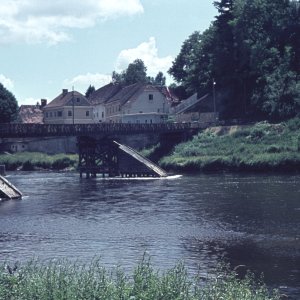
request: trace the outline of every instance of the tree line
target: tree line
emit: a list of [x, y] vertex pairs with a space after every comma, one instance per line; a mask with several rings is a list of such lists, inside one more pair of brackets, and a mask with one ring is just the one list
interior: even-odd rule
[[201, 33], [197, 30], [187, 38], [182, 45], [181, 50], [169, 71], [178, 84], [189, 94], [197, 93], [202, 94], [212, 91], [213, 85], [215, 85], [218, 106], [223, 118], [243, 118], [279, 120], [295, 117], [300, 111], [300, 2], [295, 0], [222, 0], [213, 2], [219, 13], [208, 29]]

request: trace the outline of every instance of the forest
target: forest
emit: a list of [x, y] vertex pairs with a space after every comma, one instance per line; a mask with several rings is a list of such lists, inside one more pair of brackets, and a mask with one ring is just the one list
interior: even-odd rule
[[208, 29], [203, 32], [194, 31], [183, 43], [180, 51], [168, 73], [175, 79], [177, 86], [184, 90], [188, 96], [196, 92], [200, 96], [211, 92], [214, 87], [216, 93], [218, 109], [222, 119], [238, 118], [242, 119], [278, 121], [289, 119], [300, 114], [300, 0], [220, 0], [213, 1], [218, 13]]

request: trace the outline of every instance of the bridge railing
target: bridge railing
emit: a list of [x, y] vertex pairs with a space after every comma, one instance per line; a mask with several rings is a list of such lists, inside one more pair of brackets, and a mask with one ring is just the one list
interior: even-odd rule
[[153, 133], [184, 131], [192, 128], [191, 123], [173, 123], [151, 124], [139, 124], [117, 123], [100, 123], [98, 124], [28, 124], [0, 124], [0, 138], [26, 137], [57, 136], [75, 136], [87, 134], [123, 134], [144, 133], [155, 132]]

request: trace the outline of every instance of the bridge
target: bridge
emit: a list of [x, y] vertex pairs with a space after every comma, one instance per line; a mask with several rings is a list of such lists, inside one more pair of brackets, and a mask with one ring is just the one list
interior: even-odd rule
[[141, 124], [111, 123], [101, 123], [97, 124], [0, 124], [0, 138], [22, 138], [68, 136], [76, 136], [79, 155], [79, 162], [78, 167], [81, 177], [84, 172], [87, 178], [91, 176], [96, 177], [97, 174], [107, 175], [111, 177], [117, 176], [128, 177], [162, 177], [166, 176], [166, 172], [150, 161], [143, 157], [133, 149], [118, 143], [114, 140], [116, 136], [124, 135], [143, 134], [151, 133], [160, 134], [170, 137], [173, 134], [179, 134], [184, 135], [194, 133], [203, 127], [198, 124], [184, 123]]
[[0, 138], [17, 138], [55, 136], [72, 136], [97, 135], [127, 135], [131, 134], [154, 133], [160, 134], [161, 133], [182, 132], [186, 132], [193, 129], [194, 131], [203, 127], [198, 124], [186, 123], [173, 123], [151, 124], [139, 124], [117, 123], [99, 123], [97, 124], [25, 124], [0, 124]]

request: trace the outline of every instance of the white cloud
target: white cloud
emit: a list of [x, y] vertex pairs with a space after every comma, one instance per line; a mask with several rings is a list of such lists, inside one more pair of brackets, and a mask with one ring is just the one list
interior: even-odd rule
[[1, 0], [0, 7], [0, 43], [6, 43], [24, 41], [28, 43], [36, 43], [45, 41], [50, 44], [54, 44], [71, 39], [68, 33], [68, 29], [77, 28], [82, 28], [91, 27], [95, 25], [97, 21], [110, 19], [118, 17], [134, 15], [143, 12], [143, 7], [140, 0], [86, 0], [82, 1], [66, 0], [53, 0], [49, 1], [41, 0]]
[[0, 81], [3, 85], [3, 86], [9, 90], [12, 90], [14, 86], [14, 85], [13, 81], [5, 76], [6, 75], [0, 74]]
[[116, 70], [119, 72], [127, 68], [129, 63], [132, 63], [135, 59], [139, 59], [143, 60], [147, 68], [147, 74], [151, 76], [155, 76], [161, 70], [166, 76], [168, 69], [172, 66], [173, 56], [159, 57], [158, 54], [158, 50], [156, 45], [156, 41], [154, 37], [150, 37], [148, 42], [144, 42], [139, 45], [135, 48], [122, 50], [119, 55], [117, 59], [116, 66]]
[[91, 74], [93, 73], [88, 73], [84, 75], [79, 75], [75, 77], [72, 79], [68, 79], [64, 81], [64, 87], [65, 87], [71, 90], [74, 86], [74, 90], [78, 91], [84, 94], [89, 86], [89, 85], [93, 85], [96, 89], [105, 85], [111, 82], [112, 78], [111, 75], [99, 74], [100, 73]]

